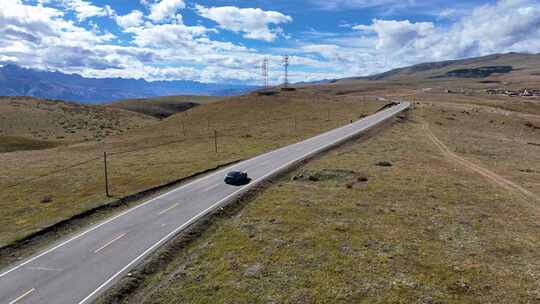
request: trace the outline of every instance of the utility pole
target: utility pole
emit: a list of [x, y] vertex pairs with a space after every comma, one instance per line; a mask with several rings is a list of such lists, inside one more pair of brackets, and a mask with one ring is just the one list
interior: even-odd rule
[[287, 55], [286, 54], [283, 58], [284, 70], [284, 87], [287, 88], [289, 84], [288, 77], [289, 60], [289, 56]]
[[268, 88], [268, 69], [269, 61], [267, 57], [265, 57], [263, 61], [262, 70], [263, 79], [264, 83], [264, 87], [267, 88]]
[[215, 152], [218, 153], [217, 137], [217, 130], [214, 130], [214, 142]]
[[105, 184], [105, 188], [106, 196], [109, 197], [111, 196], [109, 191], [108, 174], [107, 157], [107, 152], [104, 152], [104, 170]]
[[184, 138], [186, 136], [185, 127], [185, 123], [182, 119], [182, 131]]

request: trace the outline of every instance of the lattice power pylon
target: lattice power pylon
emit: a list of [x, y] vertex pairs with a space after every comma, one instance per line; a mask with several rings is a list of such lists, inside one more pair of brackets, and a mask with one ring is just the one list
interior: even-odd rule
[[262, 66], [262, 72], [264, 83], [264, 87], [267, 88], [268, 88], [269, 84], [268, 78], [269, 74], [268, 76], [269, 61], [268, 58], [264, 58]]
[[283, 57], [284, 73], [284, 87], [288, 87], [289, 83], [288, 76], [289, 60], [289, 56], [287, 55], [286, 55]]

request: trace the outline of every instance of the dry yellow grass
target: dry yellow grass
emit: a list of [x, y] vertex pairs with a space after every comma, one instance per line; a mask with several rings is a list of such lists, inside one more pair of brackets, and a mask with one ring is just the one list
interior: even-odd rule
[[[540, 299], [540, 256], [537, 248], [540, 241], [540, 204], [505, 188], [443, 153], [426, 133], [422, 123], [427, 122], [437, 137], [455, 153], [508, 179], [535, 193], [540, 193], [539, 185], [538, 148], [523, 146], [523, 142], [540, 140], [538, 131], [521, 132], [520, 141], [514, 142], [514, 136], [528, 120], [522, 118], [480, 111], [470, 115], [439, 105], [417, 107], [407, 123], [398, 123], [376, 137], [340, 148], [275, 182], [272, 186], [246, 205], [240, 214], [215, 221], [203, 235], [178, 254], [175, 260], [155, 275], [146, 278], [141, 287], [125, 302], [150, 303], [464, 303], [537, 303]], [[389, 160], [393, 167], [379, 167], [375, 163]], [[504, 124], [494, 129], [492, 119]], [[320, 181], [310, 181], [309, 176], [316, 176]], [[520, 172], [527, 167], [530, 173]]]
[[23, 138], [30, 140], [61, 142], [68, 143], [95, 140], [101, 140], [107, 137], [120, 134], [129, 130], [156, 122], [153, 118], [124, 110], [92, 105], [83, 105], [60, 101], [53, 101], [41, 100], [28, 97], [0, 97], [0, 136]]
[[[383, 103], [370, 99], [364, 101], [361, 97], [323, 94], [307, 91], [285, 93], [275, 96], [260, 96], [254, 95], [230, 98], [222, 102], [204, 105], [142, 128], [134, 129], [117, 136], [112, 136], [101, 142], [86, 142], [39, 151], [24, 151], [0, 154], [0, 162], [5, 165], [0, 176], [0, 186], [3, 190], [0, 195], [0, 245], [5, 245], [49, 225], [109, 201], [104, 194], [104, 186], [102, 156], [103, 151], [110, 153], [109, 161], [111, 190], [115, 197], [120, 197], [172, 181], [221, 164], [253, 156], [342, 125], [378, 109]], [[213, 130], [218, 130], [218, 153], [214, 152]], [[47, 196], [51, 202], [41, 203]], [[74, 165], [70, 170], [61, 170]], [[296, 118], [296, 130], [293, 124]]]

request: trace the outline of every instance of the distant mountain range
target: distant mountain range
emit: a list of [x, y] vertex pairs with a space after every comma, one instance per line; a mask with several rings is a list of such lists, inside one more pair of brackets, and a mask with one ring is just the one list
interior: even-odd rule
[[30, 96], [45, 99], [57, 99], [87, 103], [105, 103], [120, 99], [143, 98], [172, 95], [197, 95], [220, 96], [240, 95], [258, 88], [254, 86], [231, 84], [220, 84], [204, 83], [193, 81], [155, 81], [151, 82], [140, 79], [108, 78], [86, 78], [76, 74], [68, 74], [30, 69], [11, 64], [0, 67], [0, 96]]

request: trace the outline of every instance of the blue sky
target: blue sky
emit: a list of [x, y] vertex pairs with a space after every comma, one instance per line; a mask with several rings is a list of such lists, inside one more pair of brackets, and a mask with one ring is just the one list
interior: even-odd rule
[[281, 1], [259, 0], [114, 0], [0, 0], [0, 64], [15, 63], [27, 67], [81, 74], [88, 77], [124, 77], [157, 80], [187, 79], [208, 82], [247, 83], [256, 84], [261, 82], [261, 64], [264, 57], [269, 58], [271, 83], [282, 82], [281, 55], [288, 54], [291, 58], [291, 81], [304, 81], [366, 75], [421, 62], [461, 58], [512, 51], [536, 53], [540, 51], [540, 4], [538, 0], [461, 1], [439, 0], [295, 0]]

